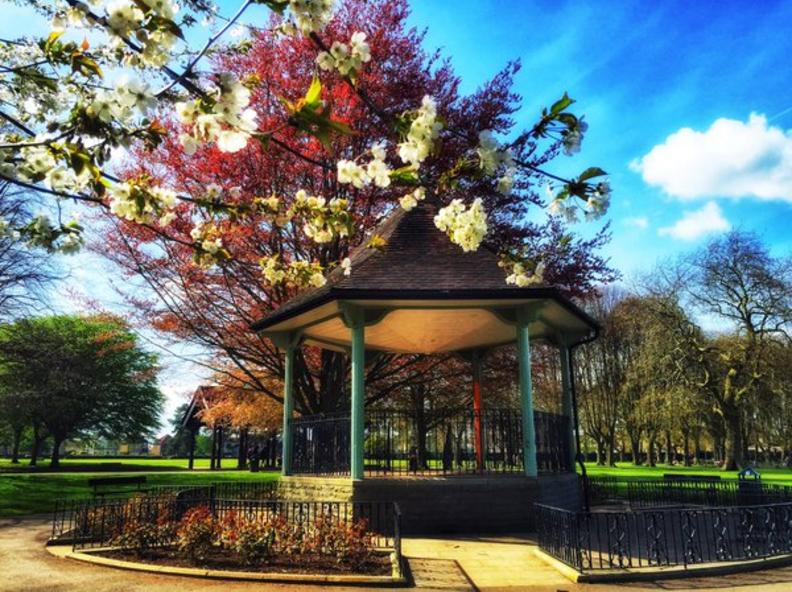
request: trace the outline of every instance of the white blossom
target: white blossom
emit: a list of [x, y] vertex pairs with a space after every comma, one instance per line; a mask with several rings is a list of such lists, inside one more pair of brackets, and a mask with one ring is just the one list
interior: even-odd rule
[[433, 98], [429, 96], [425, 96], [411, 123], [406, 139], [398, 145], [398, 152], [402, 161], [417, 167], [426, 159], [432, 150], [434, 141], [442, 128], [441, 124], [436, 121], [437, 114], [436, 109], [436, 104]]
[[320, 287], [324, 286], [326, 282], [326, 278], [324, 276], [320, 271], [315, 271], [310, 277], [309, 284], [315, 287]]
[[447, 234], [454, 243], [462, 247], [465, 252], [473, 251], [477, 249], [488, 231], [486, 214], [481, 199], [477, 197], [470, 206], [466, 207], [460, 199], [455, 199], [447, 206], [440, 210], [434, 219], [436, 227]]
[[554, 199], [550, 204], [548, 208], [548, 213], [552, 216], [557, 216], [564, 217], [568, 223], [573, 223], [577, 222], [577, 208], [566, 204], [566, 200], [560, 199]]
[[352, 267], [351, 258], [347, 257], [343, 259], [341, 263], [341, 267], [343, 271], [343, 275], [346, 276], [350, 276], [351, 274]]
[[426, 191], [424, 187], [419, 187], [412, 192], [401, 197], [399, 201], [400, 205], [405, 211], [409, 211], [416, 207], [419, 201], [424, 200]]
[[144, 12], [131, 0], [114, 0], [106, 7], [108, 24], [118, 35], [125, 36], [139, 27], [144, 18]]
[[368, 183], [369, 179], [366, 172], [363, 168], [353, 161], [347, 160], [341, 160], [337, 162], [337, 178], [339, 183], [344, 184], [350, 184], [359, 189]]
[[390, 177], [390, 170], [384, 162], [383, 160], [375, 159], [370, 161], [366, 170], [366, 174], [371, 181], [378, 187], [385, 188], [389, 186], [391, 182]]
[[525, 269], [524, 265], [520, 263], [515, 263], [512, 269], [512, 273], [506, 278], [506, 284], [515, 285], [519, 287], [525, 287], [537, 284], [542, 283], [543, 279], [543, 273], [545, 268], [544, 263], [539, 262], [532, 273], [528, 273]]
[[334, 4], [334, 0], [289, 0], [289, 7], [295, 21], [296, 26], [305, 34], [318, 31], [324, 27], [332, 17]]
[[371, 57], [369, 47], [365, 40], [366, 36], [363, 32], [356, 32], [352, 35], [349, 45], [335, 40], [328, 51], [323, 51], [318, 54], [316, 61], [320, 68], [327, 71], [336, 70], [343, 76], [350, 75], [354, 76], [362, 67], [363, 63], [370, 61]]

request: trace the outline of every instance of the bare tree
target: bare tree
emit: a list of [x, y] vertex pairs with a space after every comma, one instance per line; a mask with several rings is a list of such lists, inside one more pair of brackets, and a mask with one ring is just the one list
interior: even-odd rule
[[655, 302], [687, 304], [694, 312], [723, 322], [726, 334], [708, 340], [686, 317], [670, 314], [671, 308], [665, 309], [669, 332], [677, 336], [680, 348], [696, 353], [702, 373], [701, 389], [712, 397], [714, 411], [723, 418], [725, 436], [723, 469], [734, 469], [743, 463], [745, 427], [744, 419], [751, 400], [757, 396], [769, 378], [768, 358], [769, 350], [779, 343], [789, 343], [792, 335], [792, 259], [772, 257], [756, 235], [734, 231], [681, 259], [674, 265], [658, 270], [655, 291], [664, 295]]
[[[59, 277], [53, 264], [51, 255], [44, 250], [30, 248], [0, 231], [0, 320], [4, 320], [40, 307], [44, 300], [47, 287]], [[30, 219], [31, 197], [6, 183], [0, 182], [0, 224], [13, 228]]]

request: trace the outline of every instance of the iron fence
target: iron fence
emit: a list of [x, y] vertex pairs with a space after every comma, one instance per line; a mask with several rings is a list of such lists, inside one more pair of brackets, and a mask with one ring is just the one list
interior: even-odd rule
[[705, 563], [766, 559], [792, 552], [792, 503], [706, 508], [671, 508], [613, 512], [572, 512], [544, 505], [537, 505], [539, 547], [546, 553], [582, 572], [606, 569], [636, 569], [661, 566], [684, 566]]
[[112, 508], [121, 506], [131, 499], [140, 500], [140, 509], [157, 508], [160, 500], [165, 504], [174, 502], [189, 505], [207, 504], [216, 499], [257, 500], [269, 500], [277, 497], [277, 483], [261, 481], [238, 481], [234, 482], [217, 482], [204, 485], [169, 485], [151, 486], [139, 491], [113, 494], [112, 496], [96, 495], [81, 498], [59, 499], [54, 503], [51, 537], [52, 542], [70, 542], [84, 530], [79, 528], [81, 516], [95, 507], [100, 513], [102, 507]]
[[649, 508], [673, 506], [748, 506], [792, 502], [792, 487], [752, 480], [740, 480], [704, 481], [680, 479], [647, 480], [643, 479], [620, 479], [612, 477], [588, 477], [587, 482], [591, 503], [627, 502], [631, 508]]
[[125, 499], [91, 499], [61, 501], [54, 515], [51, 541], [60, 544], [70, 543], [76, 549], [129, 546], [142, 525], [157, 525], [145, 533], [147, 546], [152, 547], [172, 545], [176, 540], [178, 525], [186, 513], [193, 508], [205, 507], [217, 521], [221, 521], [232, 516], [251, 521], [266, 521], [276, 518], [307, 527], [322, 521], [351, 524], [363, 520], [373, 548], [392, 549], [401, 557], [401, 513], [397, 503], [391, 502], [291, 501], [275, 499], [236, 499], [217, 497], [212, 487], [191, 489], [177, 493], [169, 492], [138, 496]]
[[[427, 411], [367, 410], [364, 437], [364, 469], [370, 475], [412, 474], [417, 475], [440, 474], [513, 473], [523, 471], [522, 424], [521, 412], [511, 409], [492, 409], [478, 413], [468, 410], [461, 410], [432, 413]], [[348, 414], [302, 416], [293, 420], [293, 474], [348, 475], [350, 470], [350, 418]], [[572, 470], [569, 464], [569, 417], [537, 410], [535, 418], [538, 469], [544, 472], [564, 472]]]

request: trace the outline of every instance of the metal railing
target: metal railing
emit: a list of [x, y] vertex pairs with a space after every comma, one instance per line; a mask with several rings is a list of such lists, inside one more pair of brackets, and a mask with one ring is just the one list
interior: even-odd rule
[[792, 552], [792, 503], [706, 508], [673, 508], [612, 512], [574, 512], [537, 504], [537, 528], [540, 549], [581, 572], [608, 569], [636, 569], [663, 566], [684, 566], [705, 563], [766, 559]]
[[[366, 415], [364, 449], [364, 464], [367, 475], [411, 474], [415, 475], [497, 473], [518, 473], [523, 470], [522, 419], [520, 411], [511, 409], [494, 409], [476, 413], [470, 410], [460, 410], [437, 413], [396, 410], [368, 410]], [[305, 416], [293, 420], [293, 474], [348, 475], [350, 470], [350, 416], [343, 414]], [[569, 417], [537, 410], [535, 418], [538, 469], [543, 472], [569, 472]]]
[[[401, 560], [401, 511], [395, 502], [294, 501], [274, 499], [236, 499], [223, 497], [212, 487], [186, 489], [176, 493], [172, 491], [159, 491], [149, 495], [140, 495], [125, 499], [112, 499], [100, 498], [60, 501], [53, 518], [51, 543], [70, 544], [76, 549], [127, 546], [125, 537], [143, 525], [157, 525], [147, 536], [147, 545], [152, 547], [173, 545], [176, 540], [177, 528], [183, 516], [191, 509], [201, 507], [207, 508], [213, 518], [221, 522], [232, 515], [250, 521], [266, 521], [278, 517], [289, 523], [312, 526], [320, 521], [351, 524], [363, 522], [372, 547], [378, 549], [392, 549]], [[244, 484], [232, 484], [245, 491]], [[226, 491], [236, 489], [227, 486]]]
[[587, 479], [591, 503], [626, 502], [634, 509], [674, 506], [746, 506], [792, 502], [792, 486], [779, 485], [756, 480], [741, 480], [702, 481], [681, 479], [620, 479], [613, 477], [591, 477]]
[[93, 495], [80, 498], [58, 499], [54, 503], [51, 537], [52, 542], [70, 542], [79, 530], [76, 526], [80, 513], [92, 508], [100, 508], [103, 504], [109, 507], [125, 503], [131, 499], [145, 500], [150, 505], [161, 499], [167, 502], [175, 501], [194, 505], [209, 502], [214, 499], [263, 500], [274, 499], [277, 495], [277, 483], [273, 481], [241, 481], [237, 482], [216, 482], [203, 485], [169, 485], [151, 486], [139, 491], [109, 495]]

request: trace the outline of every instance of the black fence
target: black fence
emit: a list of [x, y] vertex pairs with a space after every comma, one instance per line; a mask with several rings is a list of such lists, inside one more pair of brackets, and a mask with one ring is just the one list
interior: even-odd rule
[[621, 480], [611, 477], [587, 478], [589, 497], [592, 504], [603, 503], [627, 502], [632, 509], [678, 506], [751, 506], [792, 502], [792, 487], [768, 483], [758, 480], [726, 480], [710, 481], [679, 479], [647, 480]]
[[[370, 475], [415, 474], [517, 473], [523, 470], [522, 419], [520, 411], [509, 409], [494, 409], [476, 413], [466, 410], [438, 414], [399, 410], [368, 410], [366, 416], [364, 450], [365, 471]], [[350, 471], [350, 418], [348, 414], [304, 416], [293, 420], [293, 474], [347, 475]], [[569, 418], [561, 415], [536, 411], [535, 418], [538, 469], [543, 472], [569, 472]]]
[[79, 525], [86, 520], [85, 516], [95, 508], [98, 513], [110, 512], [109, 508], [117, 508], [132, 500], [131, 505], [137, 502], [141, 511], [149, 506], [153, 512], [164, 504], [177, 503], [189, 507], [211, 503], [218, 499], [251, 500], [274, 500], [277, 496], [277, 482], [240, 481], [242, 482], [219, 482], [202, 485], [171, 485], [151, 486], [139, 491], [106, 495], [95, 495], [88, 497], [55, 500], [50, 541], [61, 543], [72, 543], [87, 531]]
[[230, 516], [255, 521], [265, 521], [278, 517], [289, 523], [311, 526], [323, 521], [351, 524], [363, 520], [373, 548], [392, 549], [401, 557], [400, 510], [395, 502], [290, 501], [274, 499], [234, 499], [215, 496], [212, 488], [196, 488], [177, 492], [160, 492], [135, 496], [127, 499], [87, 499], [62, 502], [54, 515], [51, 541], [60, 544], [72, 544], [75, 549], [107, 547], [127, 547], [135, 536], [127, 536], [139, 531], [141, 524], [156, 525], [155, 529], [146, 532], [146, 544], [150, 547], [174, 545], [178, 524], [186, 513], [193, 508], [206, 507], [217, 521], [222, 521]]
[[674, 508], [613, 512], [572, 512], [544, 505], [537, 505], [537, 520], [539, 545], [542, 550], [581, 572], [608, 569], [636, 569], [663, 566], [687, 566], [705, 563], [765, 559], [792, 553], [792, 503], [711, 508]]

